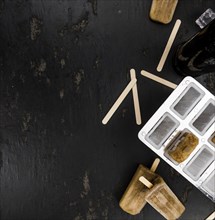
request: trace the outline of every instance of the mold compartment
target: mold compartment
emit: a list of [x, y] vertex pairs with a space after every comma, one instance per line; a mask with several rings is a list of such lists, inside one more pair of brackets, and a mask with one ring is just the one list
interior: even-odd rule
[[215, 102], [212, 100], [210, 100], [204, 107], [196, 117], [192, 120], [191, 125], [196, 131], [202, 135], [204, 135], [208, 128], [212, 125], [215, 120]]
[[208, 147], [205, 144], [194, 156], [190, 161], [187, 166], [182, 170], [195, 181], [199, 179], [199, 178], [207, 168], [214, 160], [215, 153]]
[[154, 126], [149, 132], [146, 136], [145, 139], [157, 149], [160, 149], [162, 145], [175, 130], [179, 125], [179, 123], [171, 114], [167, 113], [165, 113], [158, 121]]
[[214, 170], [205, 181], [202, 185], [202, 188], [205, 189], [215, 200], [215, 170]]
[[204, 95], [205, 93], [193, 83], [190, 83], [190, 84], [179, 97], [173, 104], [170, 108], [173, 112], [181, 118], [183, 119], [188, 115], [201, 99]]

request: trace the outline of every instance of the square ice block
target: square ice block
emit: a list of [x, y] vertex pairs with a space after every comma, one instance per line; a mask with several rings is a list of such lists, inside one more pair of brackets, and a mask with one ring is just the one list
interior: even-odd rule
[[173, 116], [168, 113], [165, 113], [158, 121], [148, 134], [146, 136], [146, 140], [152, 144], [155, 148], [159, 149], [166, 140], [174, 131], [177, 127], [178, 127], [179, 123]]
[[186, 174], [190, 176], [193, 180], [198, 180], [199, 178], [202, 174], [207, 168], [214, 160], [215, 153], [209, 148], [205, 145], [197, 152], [185, 168], [183, 169]]
[[212, 100], [210, 100], [203, 108], [197, 116], [192, 121], [191, 126], [198, 132], [202, 135], [204, 135], [204, 134], [207, 130], [213, 123], [215, 120], [215, 102]]
[[190, 83], [189, 85], [183, 92], [176, 100], [170, 108], [173, 112], [181, 118], [184, 119], [188, 115], [201, 99], [204, 95], [205, 93], [193, 83]]
[[214, 19], [215, 19], [215, 12], [210, 8], [209, 8], [195, 21], [198, 26], [202, 29], [203, 28], [208, 24]]

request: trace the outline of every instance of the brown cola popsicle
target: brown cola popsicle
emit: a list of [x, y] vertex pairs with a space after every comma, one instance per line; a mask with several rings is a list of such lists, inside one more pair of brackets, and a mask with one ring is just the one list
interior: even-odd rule
[[179, 0], [152, 0], [152, 3], [150, 11], [150, 18], [155, 21], [158, 22], [165, 24], [169, 23], [171, 21], [175, 11], [178, 1]]
[[177, 219], [181, 216], [185, 209], [183, 205], [160, 176], [159, 176], [151, 182], [152, 186], [148, 191], [146, 195], [145, 200], [164, 217], [169, 220], [173, 220]]
[[139, 181], [139, 178], [142, 176], [146, 178], [147, 180], [152, 181], [158, 177], [158, 175], [154, 173], [160, 161], [158, 157], [154, 162], [150, 170], [146, 167], [140, 164], [137, 169], [127, 188], [122, 197], [119, 203], [120, 207], [126, 212], [132, 215], [134, 215], [138, 214], [142, 210], [146, 203], [145, 198], [146, 195], [149, 190], [146, 186]]
[[174, 147], [170, 149], [168, 153], [172, 159], [173, 159], [177, 162], [180, 163], [186, 160], [190, 155], [196, 147], [198, 145], [199, 141], [198, 136], [197, 138], [194, 134], [187, 132], [185, 132], [180, 138], [180, 140], [176, 143]]

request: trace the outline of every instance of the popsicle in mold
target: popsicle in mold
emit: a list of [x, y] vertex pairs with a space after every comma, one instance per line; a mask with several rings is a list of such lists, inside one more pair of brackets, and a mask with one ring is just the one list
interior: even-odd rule
[[181, 216], [185, 209], [183, 205], [161, 177], [159, 176], [158, 178], [154, 179], [153, 183], [153, 187], [149, 190], [146, 197], [146, 201], [162, 215], [167, 219], [169, 220], [173, 220], [177, 219]]
[[211, 137], [211, 141], [214, 145], [215, 143], [215, 132], [212, 138]]
[[209, 141], [211, 144], [211, 145], [215, 147], [215, 132], [214, 132], [209, 139]]
[[199, 141], [198, 137], [197, 137], [193, 134], [190, 132], [185, 132], [180, 136], [179, 137], [179, 141], [177, 138], [176, 142], [177, 143], [173, 142], [172, 146], [167, 150], [168, 154], [171, 158], [172, 159], [178, 163], [180, 163], [186, 160], [190, 155], [196, 147], [198, 145]]

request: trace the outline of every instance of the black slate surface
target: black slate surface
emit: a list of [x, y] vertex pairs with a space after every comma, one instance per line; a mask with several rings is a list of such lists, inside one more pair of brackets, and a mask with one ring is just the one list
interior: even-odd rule
[[[183, 78], [175, 73], [172, 66], [172, 57], [177, 45], [189, 38], [200, 29], [194, 21], [209, 7], [215, 10], [215, 0], [180, 0], [171, 24], [163, 25], [153, 22], [148, 18], [151, 2], [147, 0], [0, 0], [0, 220], [43, 220], [47, 219], [76, 220], [120, 220], [124, 219], [133, 220], [145, 219], [150, 220], [164, 219], [161, 215], [148, 205], [144, 209], [138, 216], [131, 216], [122, 211], [117, 204], [139, 163], [150, 166], [156, 156], [152, 151], [138, 140], [137, 134], [141, 127], [135, 124], [132, 95], [129, 95], [105, 127], [101, 122], [103, 117], [129, 81], [129, 68], [135, 68], [137, 72], [138, 86], [143, 125], [170, 94], [172, 90], [140, 76], [140, 70], [144, 69], [178, 84]], [[158, 172], [187, 208], [180, 220], [200, 220], [206, 218], [214, 209], [214, 203], [162, 160]], [[162, 72], [157, 74], [156, 68], [176, 18], [182, 19], [182, 24]], [[197, 78], [201, 83], [214, 93], [214, 75]]]

